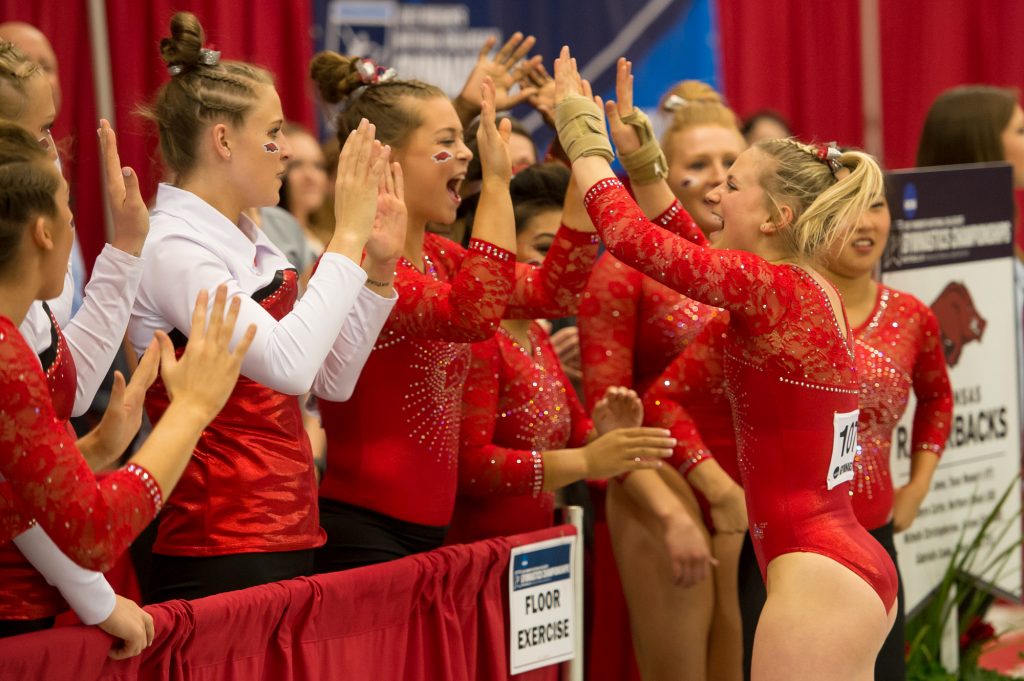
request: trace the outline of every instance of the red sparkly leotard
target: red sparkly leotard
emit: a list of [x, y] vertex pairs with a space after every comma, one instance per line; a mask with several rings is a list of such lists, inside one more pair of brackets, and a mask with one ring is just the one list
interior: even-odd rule
[[[598, 259], [587, 285], [577, 318], [580, 337], [585, 403], [591, 409], [610, 386], [626, 386], [634, 389], [642, 396], [652, 382], [700, 330], [706, 320], [716, 314], [717, 310], [688, 299], [681, 294], [619, 261], [607, 251]], [[696, 224], [677, 200], [653, 222], [683, 236], [700, 233]]]
[[[859, 521], [870, 531], [889, 522], [893, 506], [893, 492], [890, 463], [892, 433], [907, 407], [911, 387], [917, 399], [909, 452], [927, 450], [941, 456], [951, 426], [952, 396], [936, 319], [928, 307], [912, 296], [878, 284], [876, 303], [868, 319], [854, 330], [856, 359], [860, 388], [857, 450], [854, 459], [853, 507]], [[645, 396], [645, 422], [670, 429], [679, 441], [673, 462], [685, 474], [712, 456], [733, 478], [738, 480], [731, 411], [725, 393], [722, 366], [726, 336], [712, 328], [724, 322], [716, 318], [665, 371]]]
[[584, 445], [592, 425], [562, 369], [548, 336], [540, 326], [534, 323], [528, 329], [532, 351], [522, 346], [502, 329], [491, 339], [474, 344], [463, 399], [461, 435], [458, 469], [458, 495], [447, 542], [456, 543], [527, 532], [552, 526], [555, 493], [543, 491], [543, 452]]
[[162, 502], [161, 492], [155, 480], [140, 466], [130, 465], [97, 482], [62, 421], [55, 415], [46, 381], [38, 360], [9, 319], [0, 316], [0, 420], [5, 434], [0, 443], [0, 473], [6, 481], [0, 499], [0, 543], [8, 542], [37, 521], [63, 552], [84, 567], [97, 570], [107, 569], [154, 517]]
[[910, 452], [925, 450], [941, 455], [951, 428], [953, 400], [936, 318], [928, 307], [911, 295], [878, 284], [876, 304], [871, 316], [855, 330], [857, 367], [860, 381], [860, 415], [854, 481], [853, 508], [860, 522], [870, 530], [888, 523], [893, 507], [893, 490], [890, 468], [891, 439], [895, 428], [907, 406], [911, 387], [916, 397]]
[[423, 247], [426, 273], [402, 259], [394, 283], [400, 297], [366, 364], [352, 398], [346, 402], [320, 401], [320, 412], [328, 443], [327, 468], [320, 486], [320, 496], [408, 522], [435, 527], [447, 525], [454, 509], [463, 388], [470, 361], [470, 343], [493, 337], [502, 316], [512, 318], [562, 317], [575, 312], [596, 252], [596, 234], [561, 227], [541, 268], [514, 263], [513, 255], [484, 241], [472, 240], [468, 250], [435, 234], [426, 234]]
[[774, 265], [751, 253], [702, 248], [647, 221], [617, 179], [601, 180], [586, 193], [585, 204], [609, 250], [624, 263], [637, 268], [690, 297], [730, 311], [729, 333], [726, 340], [724, 371], [734, 418], [739, 464], [745, 487], [752, 537], [763, 576], [771, 559], [790, 552], [811, 552], [827, 556], [862, 577], [877, 592], [887, 611], [895, 601], [897, 581], [894, 565], [880, 545], [861, 526], [853, 512], [848, 485], [852, 478], [859, 388], [850, 333], [845, 339], [824, 290], [810, 274], [795, 265]]

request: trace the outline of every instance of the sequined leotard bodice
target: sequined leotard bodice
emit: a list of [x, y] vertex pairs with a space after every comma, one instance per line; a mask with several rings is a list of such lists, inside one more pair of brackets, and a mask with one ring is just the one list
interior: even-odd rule
[[888, 611], [895, 600], [897, 580], [894, 566], [883, 549], [856, 520], [850, 499], [859, 391], [850, 332], [844, 333], [824, 290], [808, 272], [794, 265], [774, 265], [751, 253], [703, 248], [650, 223], [616, 179], [599, 181], [586, 195], [585, 204], [609, 250], [619, 259], [696, 300], [730, 311], [724, 370], [736, 431], [738, 460], [746, 494], [752, 536], [763, 575], [773, 558], [791, 552], [813, 552], [829, 557], [865, 579], [877, 593]]
[[875, 307], [870, 317], [855, 330], [857, 363], [860, 382], [860, 420], [855, 468], [853, 506], [858, 519], [870, 530], [888, 523], [893, 507], [893, 486], [890, 471], [890, 454], [893, 433], [908, 404], [911, 387], [917, 399], [909, 452], [929, 451], [941, 456], [950, 430], [953, 401], [936, 318], [928, 307], [912, 296], [879, 284]]
[[458, 469], [458, 495], [447, 542], [466, 542], [527, 532], [552, 526], [555, 493], [542, 491], [544, 478], [544, 452], [584, 445], [592, 428], [592, 421], [583, 410], [546, 332], [536, 323], [532, 323], [528, 333], [532, 349], [522, 346], [502, 328], [492, 339], [473, 344], [469, 371], [463, 394], [462, 419]]

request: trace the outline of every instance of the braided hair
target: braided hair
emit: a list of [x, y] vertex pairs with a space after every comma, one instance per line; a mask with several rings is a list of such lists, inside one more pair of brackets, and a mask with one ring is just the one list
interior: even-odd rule
[[271, 73], [245, 62], [210, 60], [207, 55], [215, 54], [203, 48], [205, 35], [199, 20], [192, 13], [180, 12], [171, 17], [170, 36], [161, 39], [160, 52], [172, 75], [171, 80], [161, 87], [153, 104], [141, 110], [142, 114], [156, 123], [159, 133], [161, 155], [166, 166], [178, 176], [184, 175], [194, 168], [198, 160], [198, 142], [203, 131], [213, 123], [226, 123], [236, 126], [243, 124], [246, 116], [259, 100], [261, 86], [274, 85]]
[[26, 93], [26, 84], [29, 79], [35, 76], [44, 74], [41, 68], [36, 62], [32, 61], [18, 48], [11, 42], [4, 40], [0, 40], [0, 118], [8, 120], [16, 120], [21, 116], [27, 100]]
[[402, 101], [407, 97], [423, 100], [447, 96], [438, 87], [421, 81], [393, 79], [374, 83], [365, 84], [358, 70], [360, 58], [344, 56], [332, 51], [324, 51], [315, 56], [310, 65], [310, 76], [317, 85], [321, 97], [325, 103], [342, 105], [334, 120], [339, 141], [344, 143], [350, 132], [357, 127], [361, 119], [365, 118], [376, 126], [376, 137], [384, 144], [397, 148], [402, 147], [411, 133], [424, 122], [414, 109]]

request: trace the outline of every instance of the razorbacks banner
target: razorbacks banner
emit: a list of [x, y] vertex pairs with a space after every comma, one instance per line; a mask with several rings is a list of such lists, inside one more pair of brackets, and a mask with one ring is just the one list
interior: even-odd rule
[[[1017, 304], [1014, 299], [1013, 202], [1011, 169], [1006, 163], [897, 171], [889, 176], [888, 197], [893, 220], [892, 231], [882, 265], [885, 284], [911, 293], [930, 306], [938, 320], [943, 350], [954, 393], [953, 426], [930, 490], [911, 529], [895, 536], [909, 612], [916, 608], [940, 582], [958, 541], [971, 542], [1009, 485], [1015, 486], [972, 566], [975, 578], [1015, 597], [1021, 593], [1021, 553], [1007, 550], [1021, 541], [1021, 525], [1015, 518], [1021, 506], [1019, 479], [1021, 460], [1018, 398]], [[909, 477], [911, 430], [915, 403], [913, 396], [893, 438], [892, 466], [894, 487], [905, 484]], [[1005, 553], [1006, 561], [986, 571], [994, 558]], [[999, 534], [1008, 522], [1009, 531]]]

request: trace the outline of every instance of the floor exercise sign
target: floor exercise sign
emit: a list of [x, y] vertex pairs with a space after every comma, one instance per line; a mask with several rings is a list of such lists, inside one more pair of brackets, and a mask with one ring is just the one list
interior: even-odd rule
[[576, 536], [570, 536], [514, 548], [510, 556], [509, 585], [510, 640], [510, 673], [515, 674], [573, 659], [577, 628], [573, 572], [576, 548]]

